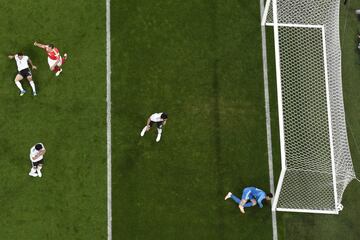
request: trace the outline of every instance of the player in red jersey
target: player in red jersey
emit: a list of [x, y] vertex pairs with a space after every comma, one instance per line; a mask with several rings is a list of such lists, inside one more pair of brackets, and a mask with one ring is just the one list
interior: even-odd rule
[[55, 72], [55, 76], [59, 76], [62, 71], [61, 65], [62, 66], [63, 65], [67, 58], [67, 54], [65, 53], [63, 58], [62, 58], [58, 49], [54, 47], [54, 45], [53, 44], [49, 44], [47, 45], [38, 43], [35, 41], [33, 45], [43, 49], [47, 52], [48, 58], [48, 63], [51, 71]]

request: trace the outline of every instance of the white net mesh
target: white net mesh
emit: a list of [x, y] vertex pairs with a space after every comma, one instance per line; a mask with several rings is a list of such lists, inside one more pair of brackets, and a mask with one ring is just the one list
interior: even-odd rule
[[[355, 176], [349, 149], [347, 136], [342, 92], [341, 73], [341, 61], [339, 31], [339, 10], [340, 2], [336, 0], [277, 0], [277, 21], [279, 45], [280, 67], [283, 114], [284, 145], [286, 170], [282, 183], [276, 208], [318, 211], [330, 211], [337, 212], [337, 206], [335, 206], [335, 195], [339, 206], [346, 186]], [[325, 66], [327, 67], [328, 89], [331, 118], [332, 141], [335, 166], [332, 165], [328, 111]], [[274, 15], [271, 2], [266, 19], [266, 24], [273, 24]], [[336, 189], [333, 183], [333, 167], [335, 167]], [[323, 42], [323, 25], [325, 33], [325, 49]]]

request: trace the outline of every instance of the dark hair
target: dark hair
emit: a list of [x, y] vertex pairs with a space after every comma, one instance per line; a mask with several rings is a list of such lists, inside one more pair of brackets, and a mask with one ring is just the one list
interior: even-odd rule
[[36, 144], [35, 147], [35, 149], [39, 151], [40, 150], [43, 148], [42, 144]]
[[54, 47], [54, 45], [52, 44], [48, 44], [48, 48], [49, 47], [53, 49]]
[[19, 56], [23, 56], [23, 53], [22, 52], [18, 52], [17, 55]]
[[163, 112], [161, 115], [162, 120], [163, 119], [167, 119], [168, 117], [167, 113]]
[[273, 198], [273, 194], [271, 193], [267, 193], [267, 195], [266, 196], [270, 198]]

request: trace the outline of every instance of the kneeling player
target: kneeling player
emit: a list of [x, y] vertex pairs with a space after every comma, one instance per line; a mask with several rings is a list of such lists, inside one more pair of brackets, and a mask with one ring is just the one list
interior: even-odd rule
[[42, 177], [42, 175], [41, 170], [44, 163], [44, 159], [43, 157], [46, 151], [46, 150], [43, 144], [41, 143], [39, 143], [35, 145], [30, 149], [30, 158], [32, 165], [29, 175], [35, 177]]
[[245, 213], [244, 208], [245, 207], [250, 207], [255, 206], [257, 203], [261, 209], [263, 206], [262, 202], [264, 199], [270, 201], [273, 196], [271, 192], [267, 194], [262, 190], [255, 187], [248, 187], [243, 190], [242, 198], [241, 200], [233, 194], [230, 192], [225, 196], [225, 200], [229, 199], [230, 198], [237, 203], [239, 208], [242, 213]]
[[143, 136], [144, 136], [145, 133], [150, 130], [154, 123], [158, 124], [157, 125], [158, 134], [157, 135], [156, 142], [159, 142], [161, 138], [162, 130], [163, 126], [165, 125], [168, 118], [167, 113], [163, 112], [164, 113], [155, 113], [153, 114], [148, 118], [146, 126], [143, 128], [140, 135]]
[[67, 58], [67, 54], [65, 53], [63, 58], [62, 58], [58, 49], [52, 44], [50, 44], [46, 45], [35, 42], [34, 41], [34, 46], [36, 46], [43, 49], [47, 52], [48, 58], [48, 62], [50, 70], [54, 72], [56, 76], [59, 76], [62, 71], [62, 69], [61, 67], [65, 62]]
[[24, 95], [26, 91], [23, 88], [20, 81], [24, 78], [27, 78], [33, 91], [33, 95], [35, 96], [37, 95], [35, 85], [33, 80], [31, 71], [29, 67], [29, 63], [31, 65], [32, 69], [36, 70], [36, 66], [32, 64], [32, 62], [28, 56], [24, 55], [22, 54], [24, 53], [20, 53], [13, 55], [8, 55], [9, 59], [15, 59], [17, 66], [18, 70], [18, 74], [16, 75], [15, 80], [14, 80], [17, 87], [19, 88], [20, 92], [20, 96]]

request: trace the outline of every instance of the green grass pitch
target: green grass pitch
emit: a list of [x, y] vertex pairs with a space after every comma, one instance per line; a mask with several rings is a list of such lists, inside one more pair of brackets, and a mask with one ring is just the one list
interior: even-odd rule
[[[272, 239], [271, 211], [269, 206], [247, 209], [246, 215], [241, 215], [236, 205], [223, 199], [228, 190], [240, 196], [243, 186], [253, 185], [268, 190], [269, 184], [266, 138], [259, 7], [258, 1], [233, 0], [156, 1], [150, 0], [111, 0], [112, 86], [112, 185], [113, 239], [209, 239]], [[0, 240], [107, 239], [106, 186], [106, 82], [105, 1], [35, 1], [15, 0], [1, 3], [0, 30], [0, 125], [1, 157]], [[360, 185], [352, 181], [345, 193], [343, 203], [345, 207], [339, 216], [277, 213], [279, 240], [356, 240], [360, 234], [358, 226]], [[354, 0], [341, 9], [341, 32], [344, 96], [349, 137], [355, 169], [360, 173], [360, 138], [359, 83], [360, 59], [355, 49], [359, 23], [354, 12], [360, 1]], [[15, 62], [7, 59], [7, 54], [24, 51], [39, 69], [33, 73], [39, 96], [32, 98], [29, 84], [23, 79], [23, 86], [29, 91], [21, 98], [13, 81], [16, 71]], [[271, 29], [267, 29], [274, 161], [276, 179], [280, 171], [272, 33]], [[31, 44], [35, 41], [54, 43], [62, 53], [67, 52], [70, 58], [58, 80], [48, 69], [45, 52]], [[30, 169], [28, 153], [31, 146], [41, 140], [48, 150], [42, 179], [34, 179], [26, 175]], [[153, 128], [142, 139], [139, 134], [150, 113], [167, 110], [169, 118], [160, 143], [155, 142], [156, 132]], [[58, 17], [48, 11], [57, 13]]]
[[[0, 240], [11, 240], [39, 239], [43, 240], [72, 239], [106, 239], [106, 129], [105, 118], [106, 114], [105, 89], [105, 1], [69, 1], [50, 2], [46, 1], [16, 1], [1, 2], [0, 63], [0, 134], [1, 150], [0, 187], [1, 191], [0, 204], [1, 217]], [[23, 85], [28, 92], [21, 98], [13, 81], [16, 74], [16, 62], [8, 59], [7, 54], [22, 51], [30, 56], [34, 64], [38, 66], [38, 70], [33, 71], [33, 77], [38, 88], [38, 96], [34, 98], [27, 80], [23, 80]], [[54, 43], [63, 53], [68, 51], [69, 57], [68, 61], [64, 66], [64, 70], [58, 79], [49, 71], [46, 53], [32, 45], [35, 40]], [[47, 149], [42, 179], [33, 179], [27, 175], [30, 169], [29, 152], [30, 147], [41, 141]]]

